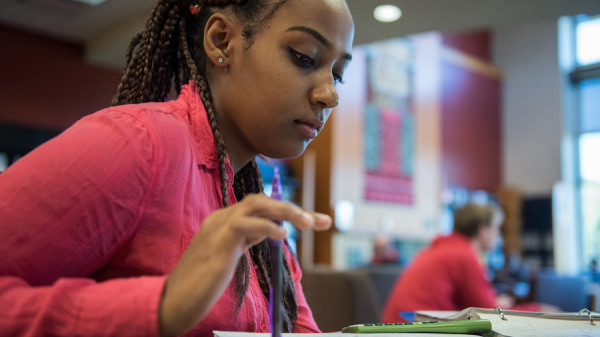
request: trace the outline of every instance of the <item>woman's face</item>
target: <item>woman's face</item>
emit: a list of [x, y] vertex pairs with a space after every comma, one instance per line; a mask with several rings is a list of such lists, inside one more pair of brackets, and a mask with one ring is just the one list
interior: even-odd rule
[[243, 40], [232, 39], [226, 74], [217, 81], [213, 93], [219, 121], [231, 159], [239, 165], [259, 154], [275, 158], [286, 158], [299, 156], [322, 129], [332, 110], [338, 103], [337, 87], [343, 79], [344, 72], [351, 58], [351, 48], [354, 31], [352, 18], [344, 0], [293, 0], [280, 7], [258, 33], [249, 49], [244, 50]]

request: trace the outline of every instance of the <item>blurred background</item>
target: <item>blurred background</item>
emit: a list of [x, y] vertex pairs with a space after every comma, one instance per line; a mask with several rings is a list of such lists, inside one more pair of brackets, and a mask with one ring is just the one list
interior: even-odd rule
[[[290, 240], [305, 271], [305, 288], [309, 302], [322, 295], [324, 284], [336, 285], [342, 299], [376, 316], [393, 282], [418, 251], [436, 235], [452, 231], [452, 210], [468, 201], [498, 203], [505, 212], [502, 244], [487, 256], [490, 274], [498, 291], [508, 292], [524, 300], [538, 300], [560, 306], [563, 310], [598, 309], [599, 277], [597, 266], [600, 251], [600, 0], [347, 0], [356, 24], [354, 58], [339, 89], [341, 103], [320, 136], [299, 159], [260, 162], [267, 194], [274, 164], [283, 171], [286, 200], [332, 215], [336, 226], [326, 233], [298, 233], [290, 229]], [[0, 172], [44, 141], [50, 139], [82, 117], [110, 105], [123, 68], [128, 40], [143, 28], [154, 0], [0, 0], [0, 133]], [[327, 316], [324, 304], [314, 313], [323, 329], [367, 320], [352, 309]], [[379, 5], [395, 5], [401, 14], [394, 22], [379, 22], [373, 15]], [[388, 258], [381, 260], [375, 254], [384, 241]]]

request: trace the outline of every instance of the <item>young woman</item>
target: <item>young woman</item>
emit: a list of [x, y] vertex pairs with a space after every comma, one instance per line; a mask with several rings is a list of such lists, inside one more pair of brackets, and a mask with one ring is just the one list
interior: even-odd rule
[[[349, 62], [354, 28], [345, 0], [258, 0], [218, 1], [160, 0], [154, 9], [143, 32], [132, 40], [125, 71], [112, 107], [83, 118], [60, 135], [36, 149], [0, 174], [0, 305], [0, 336], [173, 336], [185, 333], [191, 336], [209, 336], [213, 330], [268, 331], [269, 253], [267, 239], [284, 239], [285, 231], [272, 220], [288, 221], [299, 228], [328, 229], [332, 220], [326, 215], [307, 212], [291, 204], [272, 200], [261, 194], [262, 183], [254, 158], [258, 155], [277, 158], [298, 157], [319, 132], [338, 101], [336, 88]], [[285, 248], [283, 313], [285, 331], [302, 332], [318, 331], [300, 287], [301, 271], [293, 255]], [[179, 97], [165, 103], [173, 88]]]

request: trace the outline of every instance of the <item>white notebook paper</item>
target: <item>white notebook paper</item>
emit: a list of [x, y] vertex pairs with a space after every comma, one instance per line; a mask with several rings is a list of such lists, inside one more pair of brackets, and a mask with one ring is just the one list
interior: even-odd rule
[[418, 311], [416, 314], [417, 320], [429, 320], [433, 319], [444, 320], [475, 319], [488, 319], [492, 324], [492, 328], [493, 332], [485, 335], [487, 337], [542, 337], [555, 337], [588, 336], [600, 337], [600, 314], [591, 312], [589, 313], [576, 313], [572, 312], [558, 313], [534, 312], [475, 308], [468, 308], [458, 312], [428, 311]]

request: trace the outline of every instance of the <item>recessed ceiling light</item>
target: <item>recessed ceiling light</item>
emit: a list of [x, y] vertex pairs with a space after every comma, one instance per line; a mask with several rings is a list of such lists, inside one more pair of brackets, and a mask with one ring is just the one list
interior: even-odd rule
[[73, 1], [82, 3], [93, 6], [96, 6], [106, 1], [107, 0], [73, 0]]
[[398, 7], [394, 5], [380, 5], [375, 8], [373, 14], [375, 18], [379, 21], [384, 22], [392, 22], [397, 20], [401, 17], [402, 13]]

